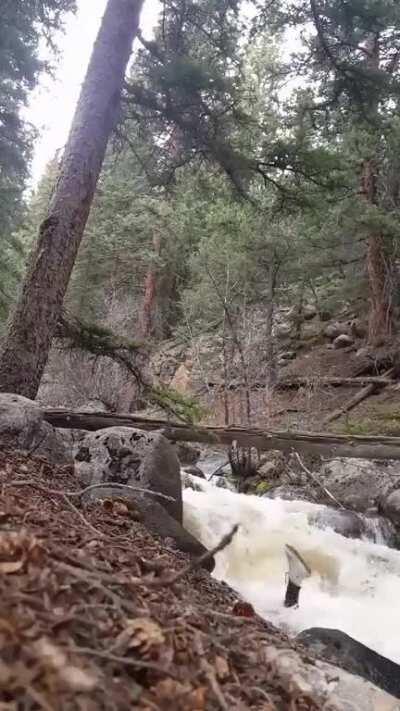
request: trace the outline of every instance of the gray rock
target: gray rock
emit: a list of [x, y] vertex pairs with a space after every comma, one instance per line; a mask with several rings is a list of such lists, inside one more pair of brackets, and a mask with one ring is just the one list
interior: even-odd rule
[[205, 475], [204, 473], [198, 466], [194, 465], [189, 465], [191, 466], [184, 467], [184, 471], [189, 474], [190, 474], [199, 478], [205, 479]]
[[351, 673], [357, 674], [377, 686], [396, 697], [400, 697], [400, 666], [392, 661], [378, 654], [361, 643], [339, 630], [322, 628], [311, 628], [299, 634], [296, 638], [317, 656], [335, 664]]
[[294, 500], [307, 501], [311, 503], [318, 503], [318, 495], [311, 487], [286, 484], [283, 485], [274, 487], [274, 488], [266, 492], [263, 496], [269, 498], [276, 499], [278, 498], [291, 501]]
[[192, 465], [197, 463], [201, 455], [201, 451], [193, 446], [185, 442], [183, 442], [174, 444], [177, 454], [178, 458], [182, 466]]
[[329, 528], [342, 535], [349, 538], [362, 538], [365, 532], [365, 527], [363, 523], [363, 515], [351, 511], [339, 510], [328, 507], [324, 507], [313, 513], [309, 514], [308, 519], [311, 524], [319, 528]]
[[335, 338], [333, 342], [333, 347], [336, 349], [340, 349], [348, 347], [353, 345], [354, 341], [352, 337], [346, 334], [341, 334]]
[[287, 458], [283, 452], [271, 450], [262, 460], [257, 472], [258, 477], [267, 481], [274, 481], [280, 478], [285, 472], [287, 468]]
[[4, 393], [0, 393], [0, 442], [1, 446], [29, 452], [33, 454], [45, 457], [52, 463], [61, 465], [73, 463], [72, 448], [67, 445], [63, 437], [51, 425], [44, 421], [44, 413], [40, 406], [35, 402], [19, 395]]
[[292, 360], [296, 358], [296, 352], [292, 350], [287, 350], [289, 351], [284, 351], [279, 354], [278, 358], [282, 361], [288, 361]]
[[[176, 520], [170, 515], [163, 506], [150, 495], [136, 494], [130, 491], [125, 491], [123, 497], [133, 503], [138, 514], [137, 519], [153, 534], [160, 537], [165, 540], [170, 541], [175, 548], [194, 557], [199, 557], [208, 551], [206, 548]], [[111, 485], [94, 490], [91, 500], [110, 498], [115, 496], [121, 497], [121, 490], [115, 490]], [[209, 558], [202, 566], [211, 572], [215, 565], [214, 558]]]
[[382, 497], [380, 503], [380, 509], [382, 513], [387, 516], [392, 523], [398, 528], [400, 528], [400, 489], [397, 489]]
[[376, 506], [383, 496], [393, 488], [393, 477], [394, 471], [392, 466], [374, 462], [370, 460], [354, 459], [341, 459], [337, 458], [324, 464], [318, 476], [323, 484], [343, 505], [356, 511], [365, 512], [372, 507]]
[[182, 523], [182, 497], [179, 460], [171, 443], [160, 433], [149, 433], [136, 429], [121, 427], [112, 427], [88, 434], [81, 442], [76, 457], [76, 467], [80, 482], [84, 486], [103, 483], [108, 484], [113, 482], [144, 487], [173, 498], [172, 502], [160, 497], [160, 503], [178, 523]]
[[379, 544], [384, 544], [390, 546], [395, 546], [397, 537], [394, 526], [387, 520], [380, 516], [368, 516], [348, 510], [335, 509], [325, 505], [324, 507], [315, 512], [308, 515], [309, 523], [320, 528], [329, 528], [333, 530], [337, 533], [347, 538], [362, 539], [366, 539]]
[[277, 339], [282, 338], [282, 339], [290, 337], [293, 329], [293, 327], [291, 323], [283, 322], [275, 325], [273, 330], [273, 334]]
[[293, 650], [284, 648], [278, 649], [271, 645], [266, 645], [262, 651], [262, 662], [266, 664], [272, 675], [279, 679], [282, 687], [290, 691], [290, 698], [304, 700], [304, 707], [323, 709], [331, 711], [399, 711], [399, 701], [392, 695], [384, 691], [362, 678], [329, 663], [320, 661], [311, 662]]
[[312, 304], [308, 304], [304, 306], [303, 305], [302, 314], [301, 312], [302, 318], [306, 321], [308, 321], [314, 319], [317, 314], [317, 308]]

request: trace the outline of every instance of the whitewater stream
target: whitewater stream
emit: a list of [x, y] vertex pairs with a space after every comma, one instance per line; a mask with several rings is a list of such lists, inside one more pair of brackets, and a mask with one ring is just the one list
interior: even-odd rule
[[[196, 478], [196, 485], [201, 486], [202, 491], [184, 489], [184, 526], [208, 548], [214, 547], [235, 523], [240, 523], [239, 530], [230, 546], [217, 555], [214, 576], [225, 581], [251, 603], [262, 617], [292, 634], [310, 627], [327, 627], [340, 629], [386, 657], [400, 664], [400, 552], [365, 540], [348, 539], [328, 528], [322, 529], [312, 524], [309, 519], [323, 507], [301, 501], [286, 501], [239, 494], [217, 487], [206, 481]], [[285, 608], [283, 604], [288, 566], [284, 548], [287, 543], [297, 550], [312, 570], [312, 576], [302, 584], [299, 608]]]

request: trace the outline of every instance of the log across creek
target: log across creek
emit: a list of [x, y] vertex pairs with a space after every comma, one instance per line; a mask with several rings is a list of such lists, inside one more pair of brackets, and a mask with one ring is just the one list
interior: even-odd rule
[[255, 428], [231, 427], [203, 427], [187, 424], [147, 418], [129, 414], [122, 414], [73, 411], [62, 409], [46, 409], [44, 412], [45, 420], [55, 427], [93, 431], [116, 426], [130, 427], [148, 431], [161, 431], [163, 435], [173, 442], [185, 441], [215, 445], [229, 445], [236, 441], [239, 446], [256, 448], [260, 451], [279, 450], [288, 453], [295, 451], [304, 455], [320, 455], [326, 457], [341, 457], [383, 460], [389, 459], [400, 460], [400, 437], [382, 436], [365, 436], [293, 431], [267, 431]]

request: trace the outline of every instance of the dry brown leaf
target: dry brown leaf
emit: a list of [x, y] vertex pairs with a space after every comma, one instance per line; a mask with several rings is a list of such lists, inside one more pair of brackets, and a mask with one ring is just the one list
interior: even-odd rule
[[56, 677], [61, 684], [74, 691], [86, 692], [94, 689], [97, 684], [96, 678], [88, 672], [68, 663], [65, 653], [46, 638], [42, 637], [35, 642], [33, 646], [38, 657], [47, 669], [56, 673]]
[[189, 695], [193, 689], [188, 682], [182, 683], [179, 682], [170, 678], [168, 678], [157, 683], [152, 689], [158, 699], [166, 701], [176, 701], [180, 697], [184, 695]]
[[149, 618], [136, 618], [127, 620], [126, 627], [117, 638], [116, 647], [123, 647], [126, 649], [133, 648], [137, 648], [146, 653], [150, 648], [162, 645], [165, 641], [164, 635], [159, 625], [154, 621]]
[[232, 613], [236, 616], [241, 617], [246, 617], [248, 618], [255, 617], [255, 613], [254, 609], [251, 604], [243, 601], [237, 601], [234, 605], [232, 609]]
[[60, 670], [59, 677], [69, 689], [78, 692], [86, 692], [91, 691], [96, 688], [97, 682], [96, 678], [90, 673], [75, 666], [69, 665]]
[[13, 531], [2, 532], [0, 535], [0, 573], [7, 574], [19, 572], [27, 561], [33, 562], [37, 561], [42, 553], [40, 544], [37, 538], [23, 530], [17, 532]]
[[19, 561], [0, 562], [0, 574], [11, 574], [17, 572], [22, 568], [24, 564], [24, 560], [17, 560]]
[[229, 676], [230, 672], [228, 663], [226, 659], [220, 656], [216, 656], [214, 664], [217, 678], [220, 680], [224, 680]]
[[206, 707], [206, 701], [207, 689], [204, 685], [196, 689], [191, 693], [189, 695], [187, 701], [187, 709], [191, 711], [203, 711]]

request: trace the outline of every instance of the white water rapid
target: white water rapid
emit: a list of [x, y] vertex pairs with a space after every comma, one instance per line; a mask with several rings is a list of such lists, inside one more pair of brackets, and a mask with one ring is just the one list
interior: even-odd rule
[[[323, 530], [309, 523], [308, 516], [322, 507], [302, 501], [286, 501], [239, 494], [217, 487], [196, 477], [196, 486], [201, 486], [202, 491], [184, 489], [184, 526], [208, 548], [214, 547], [236, 522], [240, 524], [239, 530], [230, 546], [216, 556], [215, 578], [224, 580], [250, 602], [262, 617], [291, 633], [315, 626], [340, 629], [381, 654], [400, 664], [400, 551], [365, 541], [345, 538], [328, 528]], [[287, 565], [284, 547], [286, 543], [292, 545], [308, 563], [313, 575], [305, 581], [301, 590], [299, 608], [284, 608], [283, 603], [286, 587], [285, 576]]]

